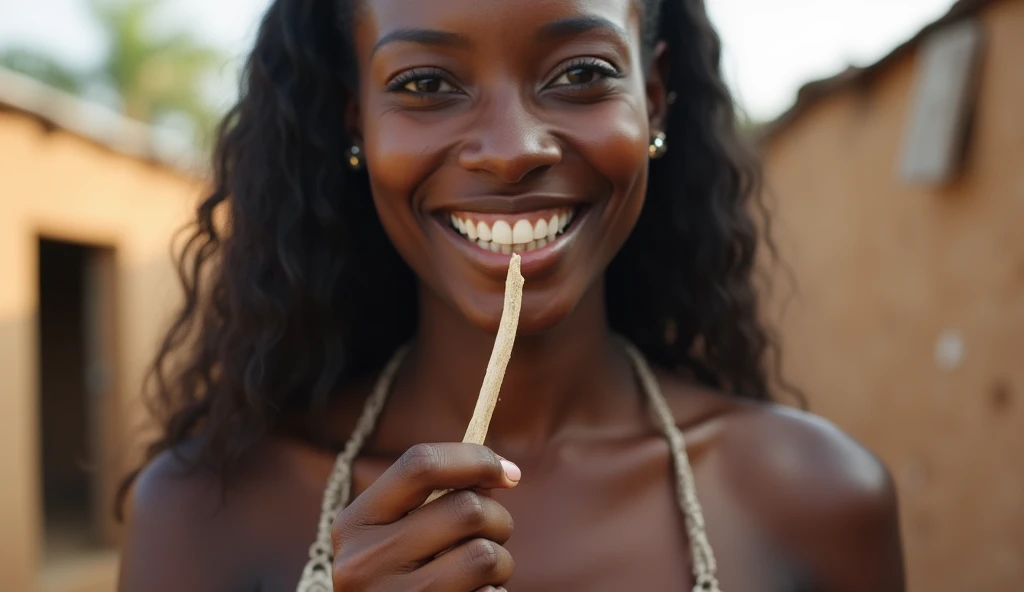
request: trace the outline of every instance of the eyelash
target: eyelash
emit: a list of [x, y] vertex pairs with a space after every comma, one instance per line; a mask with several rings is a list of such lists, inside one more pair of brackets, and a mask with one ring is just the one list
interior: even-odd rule
[[[559, 70], [558, 74], [544, 88], [558, 88], [574, 90], [582, 90], [596, 85], [607, 79], [617, 79], [622, 77], [622, 73], [607, 62], [598, 58], [587, 57], [574, 59]], [[450, 75], [442, 69], [434, 67], [422, 67], [408, 70], [399, 74], [387, 84], [386, 89], [391, 92], [421, 97], [425, 97], [429, 95], [462, 94], [450, 80]], [[437, 80], [456, 89], [455, 91], [443, 91], [427, 93], [409, 90], [404, 88], [411, 83], [425, 80]], [[591, 82], [572, 84], [564, 84], [552, 86], [552, 84], [574, 70], [582, 70], [598, 74], [600, 78]]]
[[[582, 58], [576, 58], [559, 70], [559, 72], [545, 88], [553, 88], [583, 89], [600, 84], [603, 80], [610, 79], [617, 79], [622, 77], [622, 73], [620, 72], [607, 62], [597, 58], [586, 57]], [[582, 70], [598, 74], [602, 77], [592, 82], [551, 86], [553, 83], [574, 70]]]
[[405, 86], [413, 82], [424, 80], [439, 80], [443, 83], [456, 87], [449, 80], [450, 76], [443, 70], [435, 67], [422, 67], [410, 69], [399, 74], [387, 84], [387, 90], [390, 92], [421, 96], [429, 94], [455, 94], [450, 92], [440, 93], [422, 93], [406, 89]]

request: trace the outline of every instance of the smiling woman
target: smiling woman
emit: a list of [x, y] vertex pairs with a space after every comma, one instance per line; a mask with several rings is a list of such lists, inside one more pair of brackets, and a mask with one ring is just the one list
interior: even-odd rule
[[[719, 74], [719, 45], [700, 0], [434, 0], [279, 0], [270, 7], [250, 60], [241, 98], [222, 128], [215, 160], [216, 190], [201, 205], [180, 261], [187, 300], [153, 367], [153, 399], [164, 429], [142, 470], [125, 483], [128, 517], [121, 590], [489, 590], [718, 590], [792, 590], [798, 581], [826, 590], [902, 590], [902, 565], [894, 494], [886, 471], [869, 453], [820, 419], [773, 406], [769, 340], [760, 321], [752, 274], [758, 243], [757, 167], [737, 140], [732, 103]], [[455, 444], [466, 427], [501, 315], [504, 281], [511, 253], [520, 253], [526, 283], [516, 344], [486, 446]], [[433, 490], [456, 491], [420, 509]]]

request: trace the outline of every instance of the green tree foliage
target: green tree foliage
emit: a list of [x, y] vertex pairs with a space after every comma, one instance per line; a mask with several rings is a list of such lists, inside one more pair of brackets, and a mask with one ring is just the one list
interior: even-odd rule
[[13, 48], [0, 52], [0, 65], [36, 78], [45, 83], [71, 93], [80, 94], [91, 88], [99, 87], [111, 90], [119, 99], [119, 108], [129, 117], [150, 123], [157, 123], [168, 120], [187, 121], [195, 140], [203, 141], [209, 137], [216, 118], [205, 91], [206, 86], [226, 61], [221, 52], [199, 40], [189, 31], [168, 31], [160, 27], [160, 20], [173, 0], [87, 0], [90, 10], [106, 44], [104, 55], [95, 67], [84, 69], [69, 68], [46, 54], [23, 48]]

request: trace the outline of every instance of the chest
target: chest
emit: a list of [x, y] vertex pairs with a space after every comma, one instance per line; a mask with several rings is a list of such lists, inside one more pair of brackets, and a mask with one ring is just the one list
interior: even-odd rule
[[[492, 492], [493, 497], [507, 508], [515, 521], [515, 532], [506, 546], [517, 564], [508, 589], [537, 592], [573, 589], [594, 592], [629, 590], [691, 590], [693, 583], [689, 544], [674, 485], [675, 476], [666, 445], [656, 443], [598, 449], [561, 448], [529, 460], [515, 459], [523, 471], [523, 481], [513, 490]], [[772, 590], [777, 587], [764, 585], [776, 575], [760, 567], [765, 550], [751, 542], [762, 539], [716, 479], [713, 471], [697, 466], [699, 492], [709, 526], [709, 535], [718, 558], [722, 588], [731, 592]], [[292, 591], [306, 559], [306, 550], [313, 541], [322, 488], [293, 486], [289, 506], [304, 509], [294, 514], [292, 524], [283, 532], [263, 561], [260, 590]], [[359, 495], [385, 471], [394, 459], [362, 458], [354, 465], [354, 495]], [[310, 482], [326, 481], [327, 474]]]
[[516, 570], [509, 584], [510, 589], [541, 592], [573, 589], [611, 592], [637, 587], [653, 590], [688, 590], [692, 583], [688, 542], [684, 533], [684, 524], [669, 488], [637, 484], [630, 492], [622, 491], [620, 485], [591, 483], [591, 488], [565, 482], [537, 492], [524, 485], [521, 491], [499, 493], [494, 496], [506, 506], [516, 521], [516, 530], [506, 546], [516, 561]]

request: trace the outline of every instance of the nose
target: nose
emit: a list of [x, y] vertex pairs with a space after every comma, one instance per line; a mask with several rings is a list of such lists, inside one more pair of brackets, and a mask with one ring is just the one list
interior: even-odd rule
[[465, 144], [459, 154], [460, 165], [467, 170], [489, 172], [505, 184], [514, 184], [522, 181], [532, 173], [537, 173], [553, 166], [562, 160], [562, 151], [558, 141], [530, 110], [517, 90], [504, 94], [505, 99], [493, 102], [473, 124], [471, 140]]

